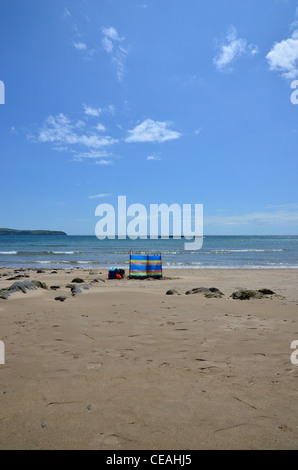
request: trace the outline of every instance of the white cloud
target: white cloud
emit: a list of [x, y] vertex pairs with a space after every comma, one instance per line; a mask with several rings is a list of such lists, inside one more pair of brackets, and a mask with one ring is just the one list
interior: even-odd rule
[[85, 127], [86, 123], [82, 120], [78, 120], [75, 125], [75, 127], [80, 128]]
[[117, 77], [120, 82], [122, 80], [125, 72], [125, 64], [128, 51], [121, 45], [125, 39], [125, 37], [120, 37], [117, 31], [114, 27], [102, 27], [102, 43], [104, 50], [108, 53], [111, 58], [112, 62], [116, 65]]
[[54, 146], [53, 149], [53, 150], [61, 152], [66, 152], [68, 151], [68, 147], [64, 146], [62, 146], [56, 145], [58, 146]]
[[101, 165], [113, 165], [114, 163], [113, 161], [109, 160], [99, 160], [95, 162], [96, 164]]
[[231, 65], [241, 56], [245, 54], [252, 56], [258, 53], [258, 47], [253, 44], [248, 44], [246, 39], [238, 38], [236, 29], [232, 25], [229, 29], [224, 42], [220, 46], [218, 55], [214, 59], [213, 61], [218, 71], [232, 71]]
[[199, 135], [201, 133], [202, 129], [202, 127], [199, 128], [194, 131], [195, 136], [196, 135]]
[[120, 37], [117, 31], [114, 27], [110, 27], [106, 28], [104, 27], [102, 28], [103, 38], [103, 45], [105, 46], [106, 43], [106, 48], [105, 48], [107, 52], [111, 52], [109, 51], [114, 48], [114, 45], [113, 41], [116, 42], [121, 42], [125, 39], [124, 37]]
[[96, 129], [99, 131], [103, 131], [103, 133], [106, 129], [105, 127], [102, 123], [98, 123], [96, 126]]
[[273, 211], [269, 212], [263, 211], [265, 212], [257, 212], [239, 215], [229, 216], [208, 216], [204, 217], [204, 224], [209, 225], [229, 226], [244, 225], [252, 225], [256, 226], [265, 225], [287, 225], [285, 224], [294, 225], [298, 224], [298, 211]]
[[112, 104], [108, 105], [105, 109], [105, 112], [112, 115], [115, 115], [115, 106]]
[[106, 194], [101, 194], [88, 196], [89, 199], [104, 198], [111, 196], [113, 194], [108, 193]]
[[177, 82], [183, 87], [185, 88], [199, 86], [199, 87], [203, 85], [203, 79], [199, 76], [198, 75], [189, 73], [184, 73], [186, 74], [176, 75], [172, 78]]
[[87, 49], [87, 45], [85, 43], [81, 42], [76, 42], [72, 44], [74, 45], [74, 47], [79, 50], [85, 50]]
[[145, 160], [154, 161], [159, 161], [161, 160], [160, 157], [154, 156], [149, 156], [145, 158], [147, 159]]
[[64, 16], [67, 17], [71, 16], [71, 15], [70, 11], [66, 8], [64, 8]]
[[101, 108], [97, 108], [89, 106], [84, 104], [83, 106], [84, 108], [84, 113], [89, 116], [96, 117], [98, 117], [101, 113], [102, 112]]
[[108, 152], [104, 150], [100, 150], [100, 151], [91, 149], [87, 152], [77, 152], [75, 155], [75, 160], [78, 161], [83, 161], [83, 159], [99, 159], [104, 158], [111, 157], [111, 154]]
[[39, 129], [38, 136], [34, 139], [40, 142], [44, 143], [48, 142], [65, 145], [80, 145], [93, 148], [99, 148], [113, 144], [118, 141], [109, 136], [99, 136], [93, 133], [78, 134], [76, 130], [76, 125], [72, 123], [70, 119], [65, 114], [60, 114], [56, 116], [49, 116], [40, 130]]
[[133, 129], [128, 131], [128, 137], [124, 140], [129, 143], [140, 142], [146, 142], [161, 143], [169, 140], [178, 139], [182, 135], [178, 132], [170, 129], [169, 126], [172, 123], [166, 122], [155, 121], [150, 119], [147, 119]]
[[284, 204], [271, 204], [266, 206], [266, 208], [271, 209], [298, 209], [298, 203], [286, 203]]
[[291, 37], [280, 42], [275, 42], [268, 54], [267, 53], [266, 58], [269, 64], [270, 70], [280, 72], [282, 76], [287, 79], [293, 79], [298, 77], [298, 28], [293, 32]]

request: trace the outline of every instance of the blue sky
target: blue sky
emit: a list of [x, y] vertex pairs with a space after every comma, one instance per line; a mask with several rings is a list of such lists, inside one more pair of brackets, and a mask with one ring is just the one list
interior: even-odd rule
[[0, 31], [0, 80], [5, 84], [5, 105], [0, 105], [1, 207], [0, 226], [21, 229], [42, 229], [63, 230], [70, 234], [94, 234], [96, 206], [101, 203], [117, 204], [117, 195], [126, 195], [128, 204], [141, 203], [147, 206], [152, 203], [204, 204], [204, 234], [298, 234], [297, 154], [298, 150], [298, 106], [291, 103], [291, 82], [298, 78], [298, 5], [296, 0], [133, 0], [1, 0]]

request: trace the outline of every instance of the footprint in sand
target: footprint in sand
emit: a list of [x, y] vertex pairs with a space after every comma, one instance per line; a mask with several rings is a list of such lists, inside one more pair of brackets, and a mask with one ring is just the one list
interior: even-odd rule
[[95, 363], [90, 363], [87, 365], [87, 369], [90, 370], [96, 370], [102, 367], [103, 365], [103, 363], [102, 362], [99, 362]]
[[166, 367], [171, 367], [174, 365], [172, 364], [167, 362], [163, 362], [163, 363], [158, 366], [159, 367], [163, 367], [161, 368]]

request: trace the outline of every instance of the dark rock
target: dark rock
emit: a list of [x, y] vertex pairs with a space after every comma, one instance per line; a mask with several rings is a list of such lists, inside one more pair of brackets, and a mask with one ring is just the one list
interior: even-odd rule
[[57, 296], [59, 297], [55, 297], [55, 300], [63, 302], [69, 297], [66, 296]]
[[76, 278], [74, 279], [70, 282], [75, 283], [83, 283], [86, 281], [80, 278]]
[[18, 292], [26, 293], [28, 289], [29, 290], [35, 290], [39, 287], [40, 288], [48, 289], [45, 283], [38, 281], [32, 281], [26, 280], [22, 282], [18, 281], [14, 283], [9, 287], [0, 291], [1, 295], [2, 295], [1, 298], [3, 298], [7, 299], [10, 294], [14, 292]]
[[259, 299], [260, 299], [265, 295], [258, 291], [245, 289], [241, 289], [233, 293], [231, 297], [234, 299], [241, 300], [248, 300], [252, 298]]
[[62, 288], [59, 286], [50, 286], [51, 291], [52, 290], [56, 290]]
[[195, 288], [185, 293], [186, 295], [197, 294], [205, 294], [203, 295], [207, 298], [220, 298], [225, 295], [217, 288], [213, 287], [209, 288], [203, 287], [198, 287], [200, 288]]
[[45, 273], [45, 271], [43, 270], [39, 270], [35, 271], [39, 274], [41, 273]]
[[37, 288], [48, 289], [48, 288], [45, 282], [42, 282], [37, 280], [33, 280], [32, 282]]
[[18, 280], [25, 277], [30, 277], [27, 275], [20, 274], [15, 276], [14, 276], [7, 279], [8, 280]]
[[186, 295], [197, 294], [201, 293], [206, 294], [210, 293], [210, 290], [208, 288], [204, 287], [197, 287], [199, 288], [195, 288], [190, 290], [185, 293]]
[[269, 289], [263, 288], [264, 289], [259, 289], [258, 292], [262, 293], [264, 295], [273, 295], [276, 293], [274, 292], [273, 291]]
[[71, 288], [72, 296], [75, 296], [82, 293], [82, 291], [77, 285], [73, 285]]
[[15, 292], [20, 291], [24, 293], [26, 293], [27, 290], [34, 290], [37, 288], [32, 281], [28, 281], [18, 282], [18, 281], [13, 284], [7, 289], [10, 292]]
[[167, 295], [180, 295], [178, 291], [174, 289], [171, 289], [167, 291], [166, 294]]
[[58, 272], [55, 270], [50, 273], [51, 274], [56, 274]]
[[214, 292], [210, 291], [210, 292], [203, 295], [207, 298], [222, 298], [223, 294], [224, 295], [221, 291], [217, 290], [219, 291], [212, 291]]
[[7, 300], [9, 296], [9, 293], [6, 291], [0, 291], [0, 299], [4, 299]]

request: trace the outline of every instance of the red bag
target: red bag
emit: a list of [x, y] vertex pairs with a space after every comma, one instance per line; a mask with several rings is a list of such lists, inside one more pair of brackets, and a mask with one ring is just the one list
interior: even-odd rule
[[122, 278], [121, 274], [117, 273], [116, 274], [116, 279], [121, 280]]

